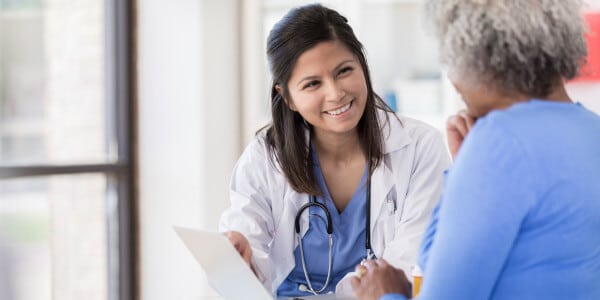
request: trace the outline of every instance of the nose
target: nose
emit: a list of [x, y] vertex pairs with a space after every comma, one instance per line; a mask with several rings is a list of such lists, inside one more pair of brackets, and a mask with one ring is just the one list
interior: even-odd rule
[[340, 101], [345, 97], [346, 93], [341, 83], [335, 80], [327, 80], [325, 84], [325, 100], [331, 102], [336, 102]]

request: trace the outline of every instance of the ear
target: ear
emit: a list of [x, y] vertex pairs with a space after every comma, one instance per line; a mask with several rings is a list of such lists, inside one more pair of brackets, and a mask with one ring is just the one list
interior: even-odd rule
[[280, 85], [276, 84], [275, 87], [276, 90], [283, 99], [287, 106], [293, 111], [297, 111], [297, 110], [294, 104], [286, 98], [283, 92], [283, 90]]

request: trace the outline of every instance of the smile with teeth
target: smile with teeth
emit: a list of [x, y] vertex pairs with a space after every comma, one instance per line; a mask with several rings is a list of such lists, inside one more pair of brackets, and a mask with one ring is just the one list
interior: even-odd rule
[[344, 106], [338, 109], [330, 111], [326, 111], [327, 114], [335, 116], [345, 112], [351, 107], [352, 101], [350, 102]]

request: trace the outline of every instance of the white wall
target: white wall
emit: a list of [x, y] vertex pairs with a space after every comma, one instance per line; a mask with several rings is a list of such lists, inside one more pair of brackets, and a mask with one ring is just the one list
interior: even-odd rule
[[218, 216], [228, 204], [227, 186], [231, 169], [240, 152], [240, 136], [238, 40], [238, 0], [180, 0], [173, 2], [154, 0], [138, 1], [138, 53], [139, 133], [139, 176], [140, 284], [141, 299], [196, 299], [213, 293], [207, 290], [202, 271], [176, 236], [171, 226], [180, 225], [216, 229]]

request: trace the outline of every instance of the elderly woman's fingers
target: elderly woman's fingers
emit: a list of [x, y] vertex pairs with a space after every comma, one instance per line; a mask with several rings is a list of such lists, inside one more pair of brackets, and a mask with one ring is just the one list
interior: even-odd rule
[[352, 279], [351, 284], [354, 292], [357, 297], [362, 300], [367, 299], [378, 299], [383, 295], [389, 293], [398, 293], [406, 296], [410, 296], [410, 286], [403, 271], [395, 268], [386, 261], [382, 259], [378, 259], [376, 260], [369, 260], [357, 268], [357, 270], [366, 270], [366, 273], [361, 277], [356, 277]]
[[367, 271], [366, 267], [362, 265], [358, 265], [355, 269], [356, 277], [360, 277], [359, 278], [363, 276], [367, 273]]
[[358, 289], [360, 286], [361, 282], [359, 277], [355, 277], [351, 279], [351, 285], [353, 289], [354, 290]]
[[446, 123], [446, 131], [447, 133], [448, 145], [452, 156], [454, 159], [462, 143], [470, 130], [474, 126], [476, 119], [465, 110], [461, 110], [456, 114], [449, 117]]
[[468, 111], [464, 110], [460, 110], [458, 113], [458, 116], [463, 119], [467, 129], [467, 133], [471, 130], [474, 124], [475, 124], [476, 118], [469, 114]]
[[363, 266], [369, 271], [373, 270], [379, 266], [377, 260], [375, 259], [369, 259], [371, 260], [367, 260], [360, 264]]
[[446, 125], [448, 131], [453, 131], [459, 133], [460, 137], [465, 137], [469, 131], [469, 127], [467, 125], [467, 121], [459, 114], [457, 114], [450, 117], [449, 118]]
[[376, 261], [379, 266], [384, 267], [389, 266], [389, 264], [385, 259], [381, 258], [379, 259], [376, 260]]

